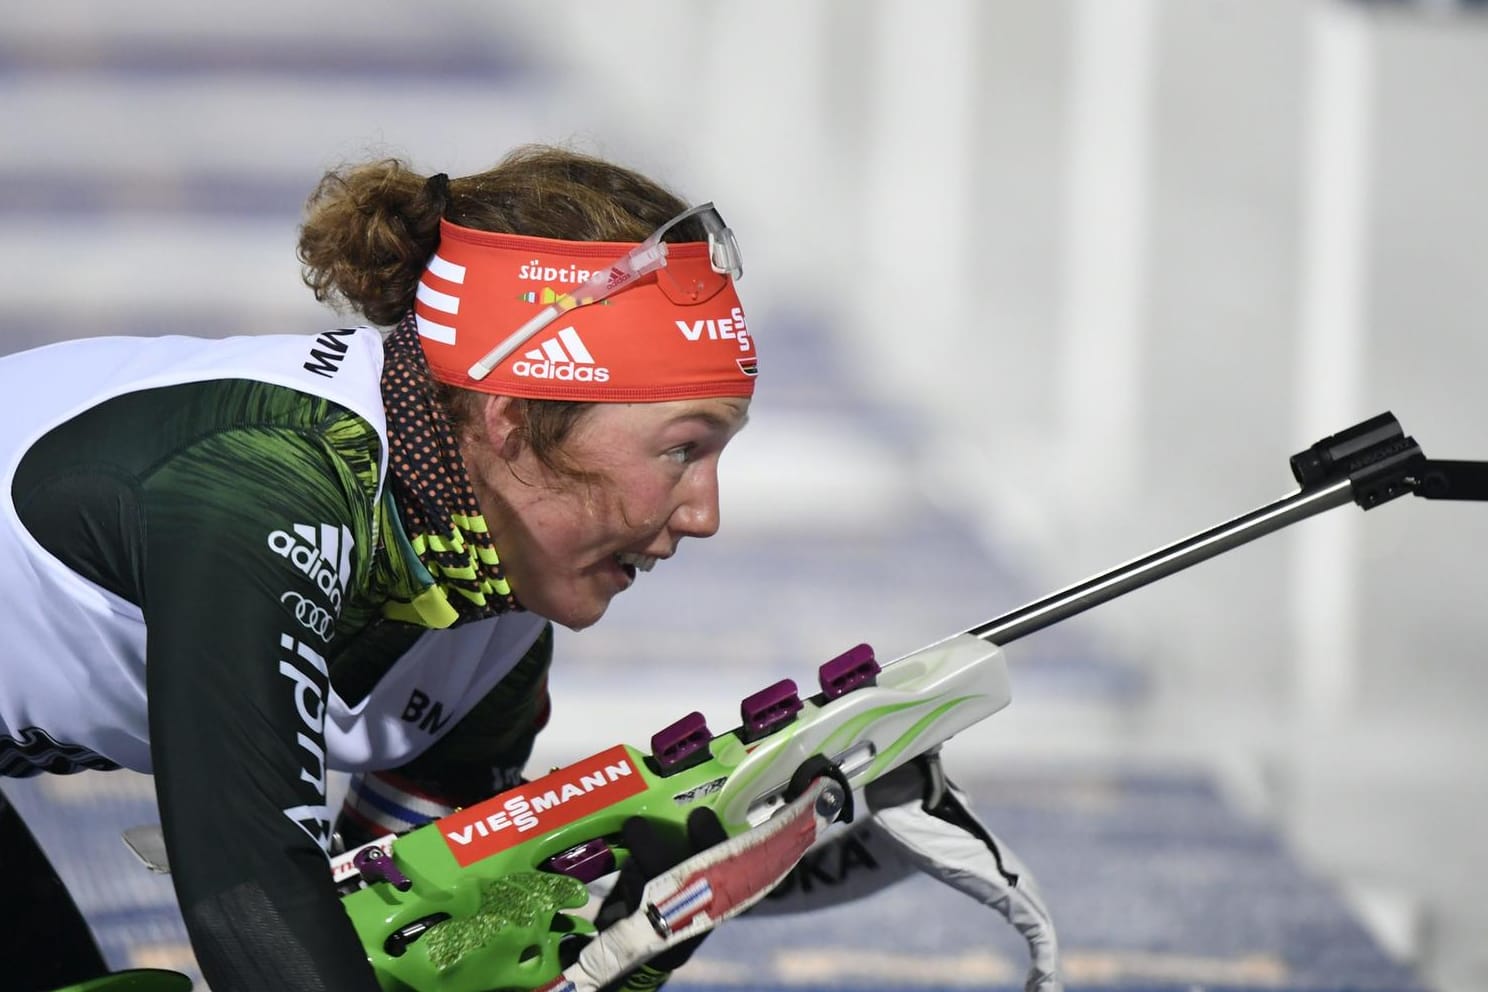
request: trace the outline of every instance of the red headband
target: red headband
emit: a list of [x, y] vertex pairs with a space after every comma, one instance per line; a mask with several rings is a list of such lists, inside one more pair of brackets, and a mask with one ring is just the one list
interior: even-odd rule
[[585, 401], [637, 402], [754, 394], [756, 353], [732, 279], [713, 270], [706, 242], [666, 244], [666, 266], [599, 302], [566, 310], [480, 380], [470, 377], [471, 366], [546, 305], [556, 302], [636, 247], [628, 243], [566, 241], [472, 230], [441, 220], [441, 245], [428, 263], [417, 292], [415, 319], [433, 377], [454, 386], [516, 397]]

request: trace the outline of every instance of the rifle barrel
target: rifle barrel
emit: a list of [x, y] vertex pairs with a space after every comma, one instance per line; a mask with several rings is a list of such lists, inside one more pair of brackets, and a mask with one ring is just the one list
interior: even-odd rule
[[1298, 492], [1049, 595], [966, 632], [994, 644], [1003, 645], [1054, 624], [1145, 585], [1306, 518], [1353, 501], [1353, 483], [1346, 478]]

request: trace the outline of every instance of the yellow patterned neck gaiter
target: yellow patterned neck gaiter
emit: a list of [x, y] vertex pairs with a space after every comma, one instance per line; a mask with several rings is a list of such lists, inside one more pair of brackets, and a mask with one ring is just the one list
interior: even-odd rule
[[411, 313], [385, 340], [381, 391], [387, 418], [390, 462], [388, 485], [408, 540], [449, 605], [441, 611], [436, 604], [391, 604], [386, 612], [396, 620], [399, 608], [413, 611], [425, 625], [441, 626], [478, 619], [521, 608], [510, 587], [478, 505], [450, 423], [430, 391], [431, 380]]

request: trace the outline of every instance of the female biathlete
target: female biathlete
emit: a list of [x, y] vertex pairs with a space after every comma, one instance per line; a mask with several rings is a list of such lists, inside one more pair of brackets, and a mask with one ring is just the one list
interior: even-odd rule
[[[530, 147], [475, 176], [426, 178], [391, 160], [329, 172], [310, 198], [298, 248], [309, 287], [373, 325], [288, 336], [101, 338], [55, 344], [0, 359], [0, 456], [6, 484], [0, 558], [7, 642], [0, 663], [0, 776], [122, 768], [152, 773], [177, 897], [201, 972], [214, 990], [376, 990], [377, 984], [327, 871], [327, 853], [471, 804], [517, 782], [547, 713], [552, 624], [584, 629], [645, 570], [719, 527], [718, 457], [746, 422], [758, 364], [735, 284], [742, 267], [732, 234], [709, 204], [693, 209], [642, 174], [559, 148]], [[8, 989], [51, 989], [107, 970], [82, 918], [13, 810], [0, 800], [0, 867], [10, 884], [0, 950]], [[1037, 899], [948, 788], [894, 802], [976, 844], [978, 865], [959, 854], [917, 858], [983, 879], [977, 898], [1043, 918]], [[327, 804], [329, 769], [355, 772], [339, 816]], [[1052, 931], [1038, 921], [1044, 966], [1052, 977]], [[915, 783], [939, 780], [928, 764]]]

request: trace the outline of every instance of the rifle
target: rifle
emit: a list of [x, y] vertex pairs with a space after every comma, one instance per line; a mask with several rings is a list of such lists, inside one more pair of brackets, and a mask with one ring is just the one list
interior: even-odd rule
[[[616, 846], [623, 821], [640, 815], [680, 840], [688, 813], [698, 805], [710, 806], [731, 838], [767, 830], [811, 783], [835, 782], [840, 792], [832, 816], [850, 817], [865, 786], [1009, 704], [1009, 680], [1001, 646], [1168, 575], [1323, 511], [1352, 502], [1367, 510], [1408, 493], [1434, 499], [1488, 499], [1488, 464], [1430, 461], [1387, 412], [1323, 440], [1290, 458], [1298, 492], [881, 666], [867, 644], [860, 644], [819, 667], [817, 692], [806, 696], [787, 678], [741, 701], [739, 727], [714, 735], [696, 711], [654, 735], [647, 754], [623, 744], [398, 837], [354, 852], [336, 865], [340, 880], [350, 885], [343, 902], [387, 988], [475, 992], [494, 987], [548, 987], [562, 982], [562, 944], [596, 937], [593, 924], [581, 915], [589, 883], [614, 871], [626, 854]], [[552, 879], [553, 904], [534, 915], [529, 926], [504, 931], [479, 921], [483, 913], [502, 916], [501, 884], [515, 872], [541, 873]], [[645, 901], [658, 941], [675, 942], [662, 917], [669, 893], [660, 890]], [[745, 907], [702, 910], [708, 927]], [[778, 882], [805, 848], [770, 868]]]
[[[1429, 460], [1388, 412], [1327, 437], [1290, 458], [1297, 492], [882, 665], [863, 643], [819, 666], [816, 692], [804, 696], [793, 679], [782, 680], [741, 701], [739, 727], [714, 735], [697, 711], [653, 735], [648, 753], [622, 744], [396, 837], [386, 837], [334, 859], [333, 870], [346, 909], [384, 988], [425, 992], [481, 992], [494, 988], [589, 990], [659, 952], [749, 908], [781, 880], [834, 820], [850, 821], [867, 785], [1010, 704], [1008, 671], [1000, 646], [1296, 522], [1353, 501], [1366, 511], [1408, 493], [1428, 499], [1488, 500], [1488, 463]], [[680, 844], [689, 813], [700, 805], [712, 808], [729, 838], [649, 883], [636, 914], [597, 933], [587, 886], [623, 866], [622, 823], [637, 815]]]

